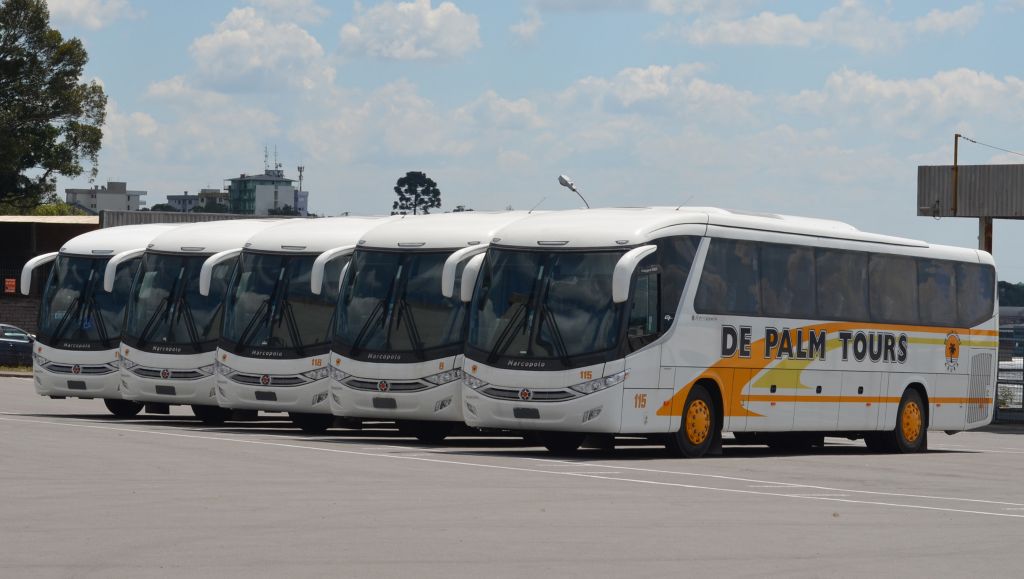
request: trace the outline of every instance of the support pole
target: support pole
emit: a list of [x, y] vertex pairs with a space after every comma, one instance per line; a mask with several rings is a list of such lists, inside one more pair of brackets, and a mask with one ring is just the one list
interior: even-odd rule
[[979, 242], [979, 249], [983, 250], [991, 254], [992, 253], [993, 231], [993, 217], [981, 217], [979, 220], [979, 234], [978, 238]]
[[958, 142], [961, 135], [958, 133], [954, 135], [954, 155], [952, 171], [952, 189], [951, 212], [952, 216], [957, 216], [958, 212]]

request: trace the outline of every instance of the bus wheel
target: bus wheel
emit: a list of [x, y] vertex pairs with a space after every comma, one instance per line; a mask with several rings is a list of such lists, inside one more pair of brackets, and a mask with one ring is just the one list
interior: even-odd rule
[[549, 432], [545, 431], [538, 434], [542, 445], [552, 453], [560, 455], [567, 455], [575, 453], [579, 448], [585, 439], [586, 435], [582, 433], [566, 432]]
[[129, 400], [117, 399], [104, 399], [104, 403], [107, 408], [115, 417], [122, 418], [129, 418], [135, 416], [141, 412], [144, 406], [143, 404]]
[[672, 455], [680, 457], [695, 458], [703, 456], [710, 448], [718, 428], [716, 413], [713, 400], [706, 388], [702, 384], [697, 384], [692, 387], [683, 409], [682, 423], [679, 431], [670, 434], [665, 446]]
[[223, 408], [209, 405], [192, 405], [191, 408], [194, 415], [203, 423], [209, 425], [222, 425], [231, 416], [231, 411]]
[[401, 421], [405, 424], [399, 426], [400, 432], [413, 436], [421, 442], [432, 444], [437, 444], [443, 441], [454, 429], [455, 424], [451, 422], [441, 421]]
[[918, 453], [927, 450], [927, 435], [925, 413], [925, 408], [920, 394], [915, 389], [908, 389], [904, 394], [898, 408], [896, 428], [890, 432], [871, 433], [865, 436], [865, 442], [869, 449], [878, 452]]
[[295, 426], [299, 427], [304, 432], [314, 434], [319, 434], [324, 432], [333, 424], [333, 415], [325, 414], [303, 413], [289, 413], [289, 416]]

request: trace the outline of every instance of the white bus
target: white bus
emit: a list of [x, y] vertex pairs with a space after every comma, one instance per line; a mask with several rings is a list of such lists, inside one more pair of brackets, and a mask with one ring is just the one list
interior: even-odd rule
[[[158, 236], [147, 246], [135, 281], [128, 296], [125, 321], [121, 339], [121, 365], [122, 395], [125, 399], [145, 403], [148, 411], [166, 410], [169, 405], [189, 404], [197, 417], [209, 424], [221, 424], [231, 414], [217, 405], [214, 371], [223, 307], [224, 290], [236, 259], [225, 259], [212, 271], [210, 295], [199, 295], [200, 267], [212, 254], [239, 249], [253, 235], [281, 222], [276, 220], [241, 219], [198, 223], [181, 226]], [[108, 266], [105, 284], [113, 284], [115, 272]]]
[[[331, 426], [333, 419], [329, 403], [329, 364], [330, 338], [341, 270], [362, 236], [372, 228], [391, 219], [375, 217], [340, 217], [289, 220], [253, 236], [240, 252], [223, 252], [207, 259], [201, 270], [200, 293], [208, 296], [213, 268], [223, 260], [239, 256], [225, 293], [223, 322], [217, 355], [216, 395], [218, 404], [229, 410], [287, 412], [294, 423], [306, 432], [320, 432]], [[324, 277], [310, 284], [316, 260], [326, 265], [317, 271]], [[311, 292], [311, 284], [322, 290], [318, 293]]]
[[985, 252], [861, 232], [840, 222], [771, 215], [759, 215], [709, 208], [641, 208], [574, 211], [529, 217], [500, 230], [486, 253], [471, 306], [464, 370], [465, 419], [470, 426], [537, 431], [550, 451], [572, 452], [587, 434], [628, 434], [659, 438], [675, 455], [692, 456], [721, 452], [721, 432], [734, 432], [739, 441], [801, 447], [823, 443], [824, 434], [864, 439], [870, 449], [903, 452], [925, 451], [928, 430], [957, 431], [979, 427], [991, 421], [997, 358], [998, 323], [993, 259]]
[[[117, 417], [131, 417], [141, 412], [142, 404], [121, 399], [118, 352], [125, 303], [139, 262], [139, 256], [153, 238], [176, 227], [176, 225], [154, 224], [107, 228], [89, 232], [71, 239], [57, 252], [41, 255], [27, 262], [22, 271], [21, 291], [29, 296], [34, 269], [55, 261], [43, 291], [33, 365], [35, 389], [38, 394], [57, 399], [70, 397], [103, 399], [108, 409]], [[103, 286], [105, 270], [112, 264], [113, 269], [112, 284], [106, 291]]]
[[[467, 261], [482, 255], [496, 230], [527, 215], [523, 212], [479, 212], [475, 211], [422, 216], [394, 221], [371, 230], [362, 237], [347, 269], [340, 291], [332, 351], [331, 410], [339, 417], [396, 420], [400, 430], [427, 442], [438, 442], [447, 436], [455, 425], [463, 422], [461, 398], [462, 354], [465, 337], [465, 304], [454, 288]], [[448, 281], [449, 289], [442, 295], [442, 279]]]

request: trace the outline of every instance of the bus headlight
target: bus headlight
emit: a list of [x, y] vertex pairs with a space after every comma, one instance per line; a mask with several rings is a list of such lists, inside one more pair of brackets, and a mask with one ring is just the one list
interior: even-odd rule
[[49, 360], [38, 354], [34, 354], [34, 358], [36, 363], [41, 366], [44, 366], [49, 363]]
[[424, 380], [436, 385], [442, 385], [462, 378], [464, 372], [460, 369], [454, 369], [425, 377]]
[[212, 364], [197, 368], [198, 371], [204, 375], [209, 376], [213, 374], [215, 370], [215, 364]]
[[310, 380], [315, 381], [324, 379], [328, 377], [330, 373], [330, 368], [318, 368], [318, 369], [306, 372], [301, 374], [301, 375]]
[[589, 394], [600, 391], [618, 384], [622, 383], [629, 374], [628, 369], [621, 372], [605, 377], [592, 380], [568, 387], [582, 394]]
[[477, 390], [487, 385], [487, 383], [471, 375], [467, 374], [464, 377], [464, 383], [472, 389]]
[[350, 377], [351, 375], [337, 368], [332, 366], [330, 369], [330, 373], [331, 377], [334, 381], [341, 382]]

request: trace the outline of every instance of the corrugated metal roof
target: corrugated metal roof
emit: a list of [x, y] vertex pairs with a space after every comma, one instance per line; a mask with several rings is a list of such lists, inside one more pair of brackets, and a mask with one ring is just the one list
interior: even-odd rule
[[953, 214], [953, 166], [918, 166], [918, 216], [1024, 218], [1024, 164], [1012, 165], [960, 165], [957, 169], [957, 212]]

